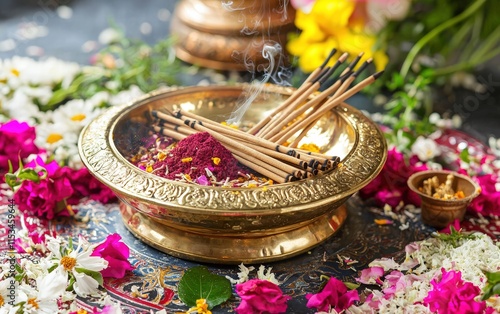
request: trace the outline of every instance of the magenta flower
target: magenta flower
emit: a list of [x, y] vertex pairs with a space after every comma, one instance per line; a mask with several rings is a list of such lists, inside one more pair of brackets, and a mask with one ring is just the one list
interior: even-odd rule
[[486, 309], [486, 305], [485, 301], [479, 302], [474, 299], [481, 293], [479, 288], [472, 283], [463, 281], [461, 277], [461, 272], [457, 271], [451, 271], [447, 272], [443, 267], [441, 270], [441, 278], [439, 282], [434, 278], [431, 282], [432, 287], [427, 296], [423, 301], [424, 305], [429, 306], [430, 310], [439, 314], [463, 314], [482, 313]]
[[339, 313], [348, 308], [356, 301], [359, 301], [359, 296], [357, 290], [349, 290], [344, 283], [337, 279], [333, 277], [331, 277], [325, 286], [322, 291], [316, 294], [306, 294], [308, 308], [315, 308], [319, 311], [329, 311], [330, 308], [334, 308]]
[[357, 281], [364, 284], [382, 284], [382, 280], [380, 279], [384, 274], [384, 269], [385, 268], [376, 266], [374, 267], [370, 267], [362, 270], [361, 273], [360, 277], [355, 280]]
[[413, 173], [428, 169], [425, 164], [419, 164], [419, 160], [416, 156], [412, 156], [409, 160], [405, 160], [405, 156], [395, 148], [388, 151], [387, 160], [380, 174], [366, 186], [360, 190], [360, 196], [365, 199], [373, 197], [378, 206], [383, 206], [387, 204], [395, 208], [401, 201], [408, 204], [420, 205], [420, 198], [412, 191], [408, 188], [407, 183], [408, 179]]
[[33, 143], [36, 137], [35, 128], [30, 126], [27, 123], [14, 120], [8, 122], [0, 125], [0, 173], [5, 173], [8, 169], [8, 161], [10, 160], [13, 166], [15, 172], [18, 168], [18, 164], [19, 158], [24, 159], [30, 155], [39, 153], [39, 148]]
[[108, 236], [105, 241], [97, 246], [92, 252], [91, 256], [98, 256], [108, 261], [108, 267], [102, 270], [101, 273], [103, 277], [122, 278], [125, 276], [126, 272], [135, 269], [128, 260], [130, 254], [130, 250], [128, 246], [121, 241], [121, 236], [115, 233]]
[[50, 220], [59, 215], [68, 215], [68, 213], [64, 200], [73, 194], [73, 190], [69, 181], [66, 177], [55, 176], [51, 178], [46, 178], [37, 183], [29, 180], [24, 181], [14, 195], [14, 199], [20, 211], [28, 215]]
[[476, 182], [480, 185], [481, 189], [481, 193], [474, 199], [472, 201], [468, 208], [473, 212], [483, 214], [481, 215], [487, 216], [500, 215], [500, 191], [497, 191], [496, 186], [498, 183], [498, 177], [492, 174], [487, 174], [475, 177]]
[[44, 168], [46, 172], [40, 171], [39, 175], [45, 177], [38, 182], [28, 180], [24, 180], [14, 195], [14, 199], [20, 211], [30, 216], [34, 216], [39, 218], [51, 220], [56, 216], [65, 216], [69, 215], [65, 201], [68, 198], [72, 195], [74, 191], [69, 180], [62, 169], [55, 160], [46, 165], [39, 156], [36, 159], [25, 165], [25, 168], [31, 168], [35, 169]]
[[285, 313], [287, 309], [287, 301], [291, 299], [291, 297], [284, 295], [280, 288], [275, 284], [267, 280], [253, 279], [236, 285], [236, 293], [241, 297], [241, 304], [234, 310], [239, 314], [261, 314], [266, 313], [270, 314]]
[[64, 167], [63, 170], [69, 179], [73, 188], [76, 191], [68, 201], [69, 204], [78, 204], [83, 197], [87, 197], [105, 204], [110, 202], [116, 200], [116, 196], [112, 190], [103, 184], [90, 174], [87, 168], [76, 170], [66, 167]]

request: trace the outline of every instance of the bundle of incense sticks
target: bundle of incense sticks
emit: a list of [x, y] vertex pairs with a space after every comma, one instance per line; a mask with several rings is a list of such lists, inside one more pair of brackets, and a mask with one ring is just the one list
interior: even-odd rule
[[[375, 73], [349, 89], [352, 83], [371, 62], [370, 58], [355, 71], [353, 70], [363, 55], [360, 53], [323, 91], [318, 92], [347, 58], [347, 53], [340, 56], [332, 68], [326, 66], [336, 51], [332, 50], [329, 56], [320, 67], [311, 73], [304, 83], [268, 116], [246, 132], [230, 127], [192, 113], [179, 110], [173, 112], [165, 109], [151, 111], [152, 125], [153, 130], [176, 140], [181, 140], [190, 135], [197, 132], [207, 132], [227, 148], [240, 163], [278, 183], [288, 182], [307, 178], [335, 168], [340, 164], [340, 157], [305, 151], [295, 148], [302, 138], [316, 123], [323, 115], [377, 79], [383, 72]], [[292, 142], [286, 143], [292, 138]]]

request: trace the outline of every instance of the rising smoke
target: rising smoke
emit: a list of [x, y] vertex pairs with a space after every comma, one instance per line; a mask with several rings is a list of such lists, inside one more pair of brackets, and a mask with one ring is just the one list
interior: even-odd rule
[[[255, 99], [262, 91], [266, 83], [271, 83], [284, 86], [290, 86], [289, 80], [291, 76], [291, 70], [286, 64], [286, 56], [280, 43], [270, 39], [271, 37], [270, 20], [272, 11], [281, 13], [281, 18], [287, 20], [287, 9], [289, 0], [285, 0], [279, 1], [279, 8], [274, 8], [270, 6], [273, 1], [266, 0], [262, 1], [254, 0], [252, 9], [257, 10], [256, 14], [252, 14], [252, 20], [248, 21], [246, 16], [242, 13], [239, 21], [244, 25], [241, 31], [243, 35], [256, 37], [245, 51], [237, 51], [233, 52], [233, 57], [243, 63], [248, 71], [252, 74], [252, 78], [251, 83], [246, 91], [247, 97], [243, 99], [227, 120], [228, 124], [238, 124], [247, 110], [251, 105]], [[227, 10], [233, 12], [246, 10], [241, 5], [237, 6], [233, 1], [223, 1], [222, 5]], [[261, 53], [264, 61], [260, 63], [256, 64], [254, 56], [255, 53]], [[268, 25], [267, 29], [262, 25]]]

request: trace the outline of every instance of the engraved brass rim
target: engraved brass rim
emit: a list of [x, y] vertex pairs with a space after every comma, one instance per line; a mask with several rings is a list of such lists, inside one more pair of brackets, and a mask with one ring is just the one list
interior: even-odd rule
[[[294, 182], [274, 185], [263, 188], [228, 189], [187, 184], [162, 178], [139, 169], [127, 161], [121, 152], [119, 139], [122, 133], [127, 133], [127, 124], [136, 119], [141, 119], [143, 112], [151, 108], [180, 103], [192, 96], [197, 108], [205, 108], [206, 104], [213, 105], [241, 94], [248, 88], [247, 84], [232, 85], [224, 85], [168, 88], [152, 92], [128, 104], [110, 108], [85, 127], [79, 137], [79, 152], [84, 164], [95, 177], [113, 190], [120, 199], [124, 221], [128, 229], [145, 242], [163, 251], [176, 256], [193, 260], [229, 263], [273, 261], [299, 254], [324, 241], [335, 233], [346, 219], [345, 209], [338, 210], [346, 200], [376, 177], [384, 165], [387, 155], [387, 147], [383, 134], [375, 124], [358, 110], [345, 103], [334, 108], [330, 115], [342, 135], [349, 132], [349, 150], [342, 159], [342, 167], [315, 177]], [[277, 95], [282, 99], [291, 93], [293, 89], [266, 84], [262, 94]], [[284, 246], [279, 243], [283, 237], [289, 237], [289, 244]], [[214, 247], [214, 237], [223, 244]], [[175, 239], [183, 239], [181, 249]], [[245, 245], [241, 245], [242, 240], [252, 238]], [[331, 223], [334, 219], [336, 223], [335, 229]]]

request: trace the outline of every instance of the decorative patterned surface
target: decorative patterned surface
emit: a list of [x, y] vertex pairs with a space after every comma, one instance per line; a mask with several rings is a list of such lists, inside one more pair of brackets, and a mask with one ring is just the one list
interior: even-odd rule
[[[306, 253], [284, 261], [266, 264], [277, 276], [285, 293], [293, 297], [289, 304], [289, 313], [314, 313], [306, 307], [305, 293], [314, 292], [319, 288], [321, 275], [334, 276], [342, 280], [353, 282], [358, 271], [366, 267], [373, 259], [383, 257], [393, 257], [399, 262], [404, 256], [404, 247], [407, 243], [427, 237], [432, 230], [420, 224], [418, 214], [410, 224], [410, 228], [403, 231], [398, 228], [401, 224], [379, 226], [373, 222], [374, 218], [379, 218], [375, 208], [371, 208], [363, 204], [358, 197], [354, 196], [347, 203], [349, 215], [345, 225], [329, 240]], [[99, 203], [87, 202], [79, 206], [79, 217], [89, 217], [89, 222], [70, 220], [62, 220], [50, 225], [62, 235], [76, 237], [81, 234], [89, 238], [93, 243], [102, 240], [109, 234], [116, 232], [122, 236], [123, 240], [131, 249], [131, 262], [137, 268], [122, 279], [105, 280], [105, 286], [111, 296], [123, 304], [124, 313], [149, 313], [149, 309], [158, 309], [166, 308], [168, 313], [188, 310], [177, 297], [176, 288], [185, 269], [201, 264], [176, 258], [151, 248], [134, 237], [123, 225], [117, 204], [106, 206]], [[238, 267], [206, 264], [213, 273], [237, 278]], [[212, 313], [232, 313], [239, 302], [234, 296], [230, 301], [215, 309]], [[351, 266], [340, 263], [338, 254], [359, 261]], [[142, 299], [131, 295], [132, 286], [136, 286], [143, 295]], [[89, 304], [91, 300], [81, 300]], [[256, 275], [255, 270], [251, 275]]]
[[[322, 244], [301, 255], [279, 262], [263, 264], [275, 273], [285, 293], [291, 296], [287, 313], [314, 313], [306, 307], [305, 293], [316, 292], [319, 288], [321, 275], [334, 276], [340, 280], [353, 282], [359, 271], [365, 268], [374, 259], [384, 257], [394, 258], [399, 263], [405, 258], [404, 248], [406, 244], [426, 238], [435, 230], [422, 224], [419, 212], [400, 215], [409, 222], [407, 230], [401, 230], [402, 224], [396, 220], [390, 225], [376, 225], [374, 219], [383, 217], [381, 209], [364, 204], [356, 195], [346, 201], [349, 215], [343, 227], [332, 237]], [[203, 264], [216, 274], [237, 278], [238, 266], [233, 266], [195, 263], [171, 256], [150, 247], [134, 237], [123, 224], [117, 204], [105, 205], [95, 202], [86, 202], [78, 206], [80, 219], [73, 219], [56, 221], [46, 225], [63, 236], [77, 238], [80, 234], [87, 237], [92, 242], [99, 242], [112, 233], [119, 233], [125, 242], [131, 249], [131, 262], [135, 266], [135, 270], [122, 279], [105, 279], [105, 288], [113, 299], [121, 303], [125, 313], [133, 313], [150, 314], [150, 309], [159, 310], [164, 308], [170, 313], [186, 311], [187, 307], [179, 300], [176, 291], [178, 282], [187, 268]], [[493, 219], [488, 226], [471, 223], [467, 219], [463, 222], [468, 230], [476, 230], [487, 233], [494, 238], [499, 238], [500, 222]], [[232, 313], [239, 302], [235, 294], [227, 303], [215, 308], [214, 313]], [[6, 244], [6, 206], [1, 206], [0, 211], [0, 243]], [[350, 265], [340, 262], [339, 255], [359, 262]], [[132, 293], [133, 285], [142, 293], [142, 297], [134, 297]], [[92, 300], [79, 300], [82, 306], [92, 306]], [[8, 248], [3, 246], [0, 249], [5, 253]], [[255, 264], [256, 269], [261, 264]], [[255, 271], [250, 274], [255, 275]]]

